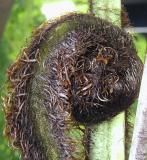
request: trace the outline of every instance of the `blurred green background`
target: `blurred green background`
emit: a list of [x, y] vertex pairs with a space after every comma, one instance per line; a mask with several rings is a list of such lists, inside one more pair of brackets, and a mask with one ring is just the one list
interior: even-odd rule
[[[4, 138], [3, 133], [3, 131], [5, 123], [3, 109], [2, 97], [4, 97], [6, 93], [6, 85], [5, 85], [7, 80], [6, 75], [6, 71], [9, 65], [13, 63], [14, 62], [22, 47], [26, 45], [28, 42], [32, 32], [34, 28], [38, 26], [44, 21], [48, 18], [53, 17], [51, 16], [56, 16], [57, 12], [54, 11], [54, 7], [53, 6], [58, 3], [59, 4], [57, 9], [59, 13], [58, 14], [66, 7], [63, 5], [69, 5], [67, 9], [73, 10], [77, 10], [83, 12], [87, 12], [88, 8], [87, 0], [72, 0], [65, 3], [67, 4], [60, 4], [64, 1], [60, 0], [56, 1], [50, 0], [15, 0], [13, 3], [12, 8], [3, 33], [3, 36], [0, 37], [0, 160], [18, 160], [19, 158], [19, 154], [17, 151], [13, 151], [13, 149], [9, 147], [8, 141]], [[142, 60], [144, 60], [144, 54], [146, 47], [146, 39], [142, 36], [139, 35], [135, 36], [134, 41], [137, 47], [139, 53]], [[46, 10], [50, 10], [50, 14], [46, 15]], [[52, 9], [46, 6], [47, 3], [51, 5]]]

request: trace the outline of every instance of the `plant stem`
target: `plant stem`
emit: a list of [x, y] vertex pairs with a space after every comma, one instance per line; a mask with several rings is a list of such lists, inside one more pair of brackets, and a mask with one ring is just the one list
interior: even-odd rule
[[129, 160], [143, 160], [147, 159], [147, 127], [146, 128], [147, 120], [147, 94], [146, 90], [147, 74], [147, 56], [146, 59], [144, 67], [144, 72], [143, 74], [141, 86], [140, 93], [139, 97], [137, 110], [135, 123], [133, 135], [132, 144], [130, 153]]
[[[121, 113], [110, 120], [97, 125], [91, 127], [92, 130], [91, 135], [92, 142], [91, 143], [91, 147], [90, 158], [93, 160], [101, 160], [99, 159], [108, 160], [124, 160], [125, 158], [125, 144], [124, 146], [125, 138], [125, 112]], [[95, 16], [100, 17], [107, 20], [112, 22], [119, 26], [121, 25], [121, 0], [112, 0], [114, 1], [108, 0], [96, 0], [93, 4], [93, 9]]]

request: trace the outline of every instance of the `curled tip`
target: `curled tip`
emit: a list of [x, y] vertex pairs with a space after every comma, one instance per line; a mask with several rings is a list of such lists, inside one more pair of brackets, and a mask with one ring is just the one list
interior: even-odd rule
[[[139, 90], [143, 66], [136, 52], [131, 36], [127, 33], [119, 28], [106, 21], [88, 14], [70, 14], [59, 19], [42, 25], [39, 29], [35, 31], [31, 41], [28, 47], [24, 48], [19, 58], [10, 68], [8, 72], [9, 84], [9, 91], [8, 101], [5, 102], [6, 106], [7, 132], [13, 141], [13, 144], [21, 149], [23, 159], [27, 160], [36, 159], [42, 160], [46, 159], [59, 159], [63, 160], [67, 159], [79, 159], [82, 157], [88, 157], [88, 153], [87, 149], [89, 141], [85, 139], [86, 128], [80, 129], [81, 125], [98, 123], [107, 119], [128, 108], [134, 101], [137, 97]], [[71, 130], [77, 133], [72, 135]], [[80, 139], [77, 141], [77, 136]]]

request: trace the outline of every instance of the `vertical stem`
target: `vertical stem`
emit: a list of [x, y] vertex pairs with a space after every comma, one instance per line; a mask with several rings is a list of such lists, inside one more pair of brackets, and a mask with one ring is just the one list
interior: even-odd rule
[[88, 0], [89, 6], [89, 13], [92, 14], [93, 14], [93, 0]]
[[[96, 125], [91, 127], [92, 128], [91, 137], [92, 142], [91, 143], [90, 159], [93, 160], [102, 160], [100, 159], [107, 160], [124, 160], [125, 158], [125, 113], [123, 112], [113, 118], [109, 121], [104, 122], [101, 124]], [[93, 5], [93, 9], [95, 16], [97, 16], [112, 22], [118, 25], [119, 26], [121, 26], [121, 0], [112, 0], [114, 1], [108, 0], [95, 0]]]
[[14, 1], [12, 0], [1, 0], [0, 3], [0, 38], [1, 40], [6, 24], [6, 23], [8, 19], [9, 15], [11, 11], [11, 9], [13, 5]]
[[108, 21], [109, 21], [119, 26], [121, 25], [121, 0], [93, 0], [93, 11], [95, 15], [95, 16], [100, 17], [107, 20]]
[[147, 57], [146, 55], [146, 60], [145, 62], [143, 75], [142, 80], [140, 92], [138, 103], [137, 111], [136, 115], [136, 119], [134, 129], [132, 143], [129, 159], [130, 160], [143, 160], [147, 159], [147, 126], [146, 128], [147, 120], [147, 94], [146, 90], [147, 86]]

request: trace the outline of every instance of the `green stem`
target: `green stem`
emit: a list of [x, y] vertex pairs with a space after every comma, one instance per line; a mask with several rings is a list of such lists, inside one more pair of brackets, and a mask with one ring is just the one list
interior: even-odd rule
[[[125, 158], [125, 144], [124, 146], [125, 140], [125, 113], [123, 112], [121, 113], [110, 120], [94, 126], [92, 127], [91, 138], [92, 139], [90, 156], [92, 160], [102, 160], [100, 159], [106, 160], [110, 159], [111, 160], [124, 160]], [[112, 22], [119, 26], [121, 25], [121, 0], [112, 0], [114, 1], [108, 0], [95, 0], [93, 8], [95, 15], [95, 16], [100, 17], [107, 20]]]

